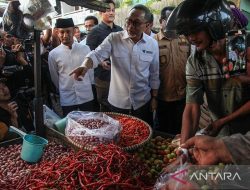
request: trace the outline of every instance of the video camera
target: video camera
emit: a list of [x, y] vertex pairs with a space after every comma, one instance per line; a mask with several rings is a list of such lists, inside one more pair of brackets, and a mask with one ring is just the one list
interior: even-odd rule
[[27, 39], [23, 40], [23, 43], [22, 44], [25, 52], [33, 52], [34, 48], [33, 44], [33, 40], [31, 39]]
[[24, 100], [29, 101], [33, 100], [33, 99], [35, 95], [35, 91], [34, 87], [33, 87], [23, 86], [25, 87], [20, 87], [16, 94], [16, 98], [18, 98], [20, 100]]

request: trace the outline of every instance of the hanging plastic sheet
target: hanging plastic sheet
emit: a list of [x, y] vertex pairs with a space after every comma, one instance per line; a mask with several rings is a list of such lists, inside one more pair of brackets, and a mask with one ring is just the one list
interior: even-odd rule
[[20, 7], [20, 2], [18, 1], [13, 1], [9, 2], [5, 10], [3, 15], [3, 19], [2, 23], [4, 31], [8, 32], [10, 34], [15, 36], [19, 38], [26, 38], [29, 36], [29, 32], [25, 25], [23, 21], [23, 14], [21, 10], [19, 9]]

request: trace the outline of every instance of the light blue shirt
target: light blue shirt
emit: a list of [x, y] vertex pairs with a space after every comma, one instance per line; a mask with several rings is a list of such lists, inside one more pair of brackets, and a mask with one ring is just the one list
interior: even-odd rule
[[93, 60], [93, 67], [96, 68], [100, 62], [110, 57], [111, 59], [111, 77], [109, 93], [108, 97], [108, 101], [114, 106], [123, 109], [131, 109], [131, 107], [136, 110], [147, 103], [151, 98], [151, 89], [158, 89], [160, 84], [159, 77], [159, 50], [158, 45], [156, 40], [149, 36], [143, 33], [142, 39], [135, 44], [129, 37], [127, 31], [118, 32], [112, 33], [104, 40], [102, 44], [92, 51], [86, 56]]
[[86, 45], [86, 41], [87, 37], [85, 37], [80, 43], [80, 44], [85, 45]]
[[84, 78], [80, 81], [74, 80], [72, 76], [68, 76], [70, 72], [81, 65], [82, 61], [85, 57], [90, 51], [89, 47], [85, 45], [82, 45], [76, 42], [74, 42], [70, 50], [69, 47], [62, 44], [57, 47], [50, 52], [48, 60], [49, 68], [50, 73], [52, 81], [59, 91], [60, 98], [60, 102], [62, 106], [68, 106], [77, 105], [93, 100], [92, 86], [91, 85], [93, 78], [93, 69], [89, 70]]

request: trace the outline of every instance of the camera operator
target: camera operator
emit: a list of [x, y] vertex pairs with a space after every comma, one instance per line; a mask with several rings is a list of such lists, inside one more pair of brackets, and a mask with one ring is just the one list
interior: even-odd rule
[[[8, 33], [5, 33], [3, 39], [3, 47], [2, 45], [0, 56], [1, 72], [0, 76], [8, 78], [7, 79], [7, 83], [6, 83], [10, 90], [12, 96], [16, 93], [16, 90], [23, 86], [27, 85], [27, 78], [29, 82], [30, 81], [33, 81], [33, 72], [32, 67], [22, 45], [19, 40], [12, 35]], [[11, 70], [6, 69], [11, 67], [8, 66], [14, 66], [16, 69], [11, 68]], [[20, 67], [15, 67], [16, 66], [22, 66]]]

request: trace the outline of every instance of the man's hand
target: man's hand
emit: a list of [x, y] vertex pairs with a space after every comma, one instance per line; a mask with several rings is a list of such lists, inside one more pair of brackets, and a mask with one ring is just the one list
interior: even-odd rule
[[222, 128], [224, 124], [225, 123], [221, 120], [223, 119], [219, 119], [215, 121], [210, 124], [206, 129], [206, 134], [210, 136], [217, 136], [220, 131]]
[[20, 62], [20, 65], [24, 65], [22, 66], [27, 65], [30, 64], [25, 60], [25, 56], [24, 52], [18, 51], [16, 54], [16, 60], [19, 64]]
[[4, 49], [1, 48], [0, 51], [0, 68], [4, 65], [5, 61], [6, 53], [4, 50]]
[[81, 66], [77, 68], [70, 72], [72, 73], [69, 74], [70, 76], [73, 75], [74, 79], [80, 81], [81, 81], [83, 80], [79, 77], [84, 77], [86, 73], [88, 70], [88, 68]]
[[195, 136], [186, 141], [181, 147], [184, 148], [190, 149], [189, 153], [193, 156], [196, 162], [200, 165], [212, 165], [220, 163], [218, 162], [228, 163], [232, 162], [232, 160], [231, 156], [224, 143], [221, 139], [213, 138], [215, 137], [203, 136]]
[[15, 44], [17, 45], [12, 45], [11, 50], [13, 52], [19, 52], [24, 51], [24, 49], [22, 45], [20, 44]]
[[101, 65], [103, 68], [103, 69], [108, 70], [112, 69], [111, 68], [111, 67], [110, 63], [111, 65], [110, 61], [103, 61], [102, 60]]

